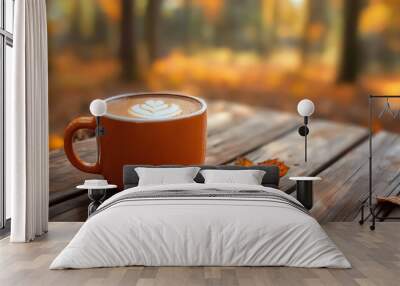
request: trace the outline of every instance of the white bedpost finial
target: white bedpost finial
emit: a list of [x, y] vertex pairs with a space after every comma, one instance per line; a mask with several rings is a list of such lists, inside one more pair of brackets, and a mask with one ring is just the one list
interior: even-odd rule
[[101, 99], [95, 99], [90, 103], [90, 107], [89, 108], [92, 115], [98, 117], [103, 116], [106, 114], [107, 110], [107, 105], [105, 101]]
[[314, 112], [315, 108], [314, 104], [311, 100], [307, 99], [303, 99], [298, 103], [297, 108], [298, 113], [302, 116], [305, 117], [311, 116]]

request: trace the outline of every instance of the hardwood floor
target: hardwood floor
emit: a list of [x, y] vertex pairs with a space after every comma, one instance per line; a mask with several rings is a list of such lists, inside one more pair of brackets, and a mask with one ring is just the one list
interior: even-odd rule
[[13, 285], [70, 285], [166, 285], [170, 286], [185, 285], [258, 285], [389, 285], [399, 285], [400, 261], [400, 222], [386, 222], [378, 224], [375, 232], [369, 231], [368, 225], [361, 226], [352, 222], [327, 223], [323, 226], [331, 238], [343, 252], [352, 264], [353, 268], [348, 270], [338, 269], [314, 269], [279, 267], [132, 267], [77, 270], [48, 270], [48, 266], [54, 258], [70, 240], [80, 227], [82, 223], [52, 222], [48, 234], [31, 243], [25, 244], [10, 244], [7, 238], [0, 241], [0, 285], [4, 286]]

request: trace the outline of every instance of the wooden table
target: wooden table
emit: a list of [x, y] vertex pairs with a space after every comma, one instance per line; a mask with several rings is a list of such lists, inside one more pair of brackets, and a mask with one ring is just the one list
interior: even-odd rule
[[[304, 138], [298, 135], [297, 127], [302, 124], [302, 119], [296, 114], [292, 114], [223, 101], [209, 103], [208, 138], [206, 164], [230, 164], [239, 156], [244, 156], [256, 162], [277, 158], [290, 167], [289, 171], [281, 180], [280, 186], [283, 191], [295, 195], [295, 182], [288, 180], [293, 176], [320, 176], [324, 178], [314, 190], [314, 205], [310, 213], [321, 222], [334, 221], [353, 221], [358, 219], [358, 209], [362, 201], [366, 200], [368, 193], [368, 154], [367, 129], [357, 126], [318, 119], [311, 119], [309, 141], [309, 162], [304, 163]], [[88, 202], [87, 195], [77, 192], [74, 187], [87, 179], [99, 176], [84, 173], [74, 168], [66, 158], [63, 150], [57, 150], [50, 153], [50, 216], [53, 221], [85, 220]], [[391, 194], [398, 192], [400, 163], [400, 135], [386, 132], [379, 132], [374, 139], [374, 176], [379, 179], [374, 187], [376, 195]], [[95, 161], [96, 154], [94, 140], [91, 139], [75, 143], [76, 151], [86, 160]], [[66, 202], [58, 203], [67, 197], [71, 199]]]

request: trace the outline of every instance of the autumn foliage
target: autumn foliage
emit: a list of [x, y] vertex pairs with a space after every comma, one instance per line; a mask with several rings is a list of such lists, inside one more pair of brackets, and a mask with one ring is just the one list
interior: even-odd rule
[[[303, 98], [312, 99], [317, 107], [315, 117], [368, 126], [368, 94], [400, 94], [400, 17], [396, 16], [400, 6], [400, 0], [376, 0], [282, 1], [276, 0], [234, 1], [228, 0], [156, 1], [142, 0], [132, 1], [134, 9], [126, 15], [122, 13], [124, 1], [98, 0], [66, 0], [62, 1], [48, 1], [50, 149], [62, 148], [63, 130], [69, 121], [78, 116], [87, 115], [90, 101], [95, 98], [104, 98], [124, 92], [174, 90], [205, 98], [208, 102], [215, 99], [240, 102], [261, 107], [295, 113], [297, 102]], [[345, 19], [347, 3], [362, 2], [355, 28], [359, 46], [355, 54], [361, 55], [357, 76], [353, 81], [338, 81], [338, 72], [344, 52], [353, 50], [343, 48], [344, 37], [343, 28], [349, 26]], [[400, 132], [400, 125], [385, 117], [373, 123], [374, 130], [387, 129]], [[129, 37], [132, 47], [127, 49], [132, 60], [130, 64], [121, 54], [121, 48]], [[123, 79], [121, 75], [129, 68], [134, 68], [136, 76], [129, 79]], [[132, 29], [121, 29], [124, 22], [132, 23]], [[400, 110], [400, 101], [392, 100]]]
[[250, 167], [251, 166], [277, 166], [279, 169], [279, 176], [282, 177], [286, 175], [289, 169], [289, 168], [284, 162], [279, 160], [280, 159], [271, 159], [256, 163], [252, 161], [245, 157], [236, 158], [235, 165], [240, 166]]

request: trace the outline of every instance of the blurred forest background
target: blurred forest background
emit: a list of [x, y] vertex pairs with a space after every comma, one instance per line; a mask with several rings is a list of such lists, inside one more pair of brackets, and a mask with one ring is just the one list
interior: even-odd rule
[[[50, 148], [62, 147], [63, 130], [68, 122], [75, 117], [88, 114], [88, 107], [91, 99], [108, 97], [119, 93], [149, 90], [177, 90], [208, 99], [222, 99], [294, 112], [298, 101], [303, 98], [311, 98], [316, 104], [318, 117], [366, 125], [368, 117], [368, 94], [400, 94], [400, 18], [397, 14], [400, 10], [400, 0], [52, 0], [48, 0], [49, 60], [50, 86]], [[386, 122], [377, 122], [375, 127], [380, 128], [383, 123], [390, 129], [400, 131], [399, 124], [389, 120]], [[393, 100], [392, 105], [400, 110], [400, 103]]]

